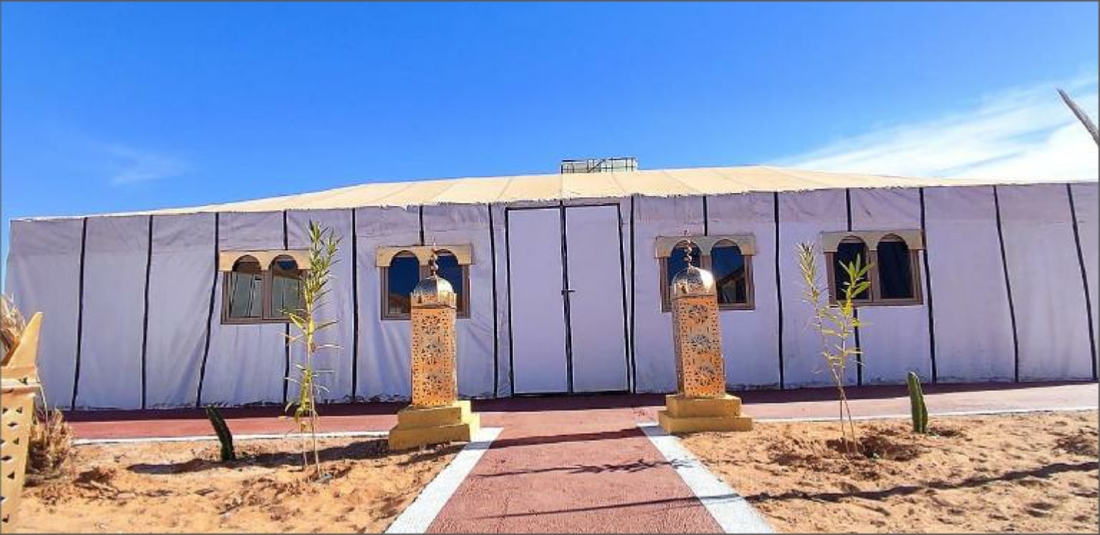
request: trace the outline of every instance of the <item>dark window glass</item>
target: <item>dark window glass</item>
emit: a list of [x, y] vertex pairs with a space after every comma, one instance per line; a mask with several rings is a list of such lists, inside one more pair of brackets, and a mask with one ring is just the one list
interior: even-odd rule
[[[848, 285], [848, 276], [843, 266], [856, 262], [857, 257], [861, 266], [866, 266], [868, 258], [866, 245], [859, 239], [849, 239], [840, 243], [834, 256], [834, 280], [835, 296], [837, 301], [842, 301], [845, 295], [845, 291]], [[853, 296], [853, 300], [865, 300], [870, 298], [869, 289]]]
[[302, 301], [301, 273], [294, 259], [286, 256], [281, 256], [273, 260], [271, 268], [272, 274], [272, 304], [271, 313], [274, 318], [286, 318], [286, 311], [299, 312], [304, 305]]
[[457, 258], [452, 254], [448, 252], [439, 252], [437, 255], [437, 274], [449, 282], [456, 293], [457, 299], [457, 310], [464, 311], [466, 297], [464, 283], [463, 268], [458, 262]]
[[729, 243], [715, 244], [711, 251], [711, 265], [716, 282], [718, 304], [748, 304], [748, 285], [745, 259], [739, 247]]
[[229, 299], [228, 317], [237, 319], [258, 318], [262, 317], [263, 291], [263, 276], [259, 262], [251, 257], [243, 257], [235, 263], [232, 271], [227, 274], [227, 295]]
[[[667, 281], [670, 285], [675, 275], [687, 268], [687, 265], [684, 260], [686, 245], [682, 244], [676, 246], [671, 252], [667, 259], [666, 268]], [[692, 265], [700, 267], [701, 252], [698, 246], [693, 244], [691, 249]]]
[[[665, 285], [662, 289], [662, 300], [665, 312], [671, 309], [670, 292], [670, 286], [675, 276], [687, 267], [685, 259], [686, 244], [680, 244], [673, 248], [670, 254], [665, 260]], [[693, 244], [691, 249], [692, 265], [697, 267], [701, 267], [701, 251], [698, 246]]]
[[880, 294], [883, 299], [913, 299], [912, 266], [908, 247], [903, 240], [888, 237], [879, 242], [877, 253], [877, 267], [879, 274]]
[[410, 294], [419, 280], [419, 261], [414, 255], [407, 253], [401, 253], [393, 258], [387, 272], [387, 294], [386, 299], [387, 315], [394, 316], [408, 315], [411, 311], [410, 302]]

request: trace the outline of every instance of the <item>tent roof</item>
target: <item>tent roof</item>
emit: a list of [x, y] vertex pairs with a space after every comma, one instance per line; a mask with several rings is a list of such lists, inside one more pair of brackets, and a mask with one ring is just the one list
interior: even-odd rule
[[504, 202], [619, 198], [634, 195], [658, 197], [731, 194], [755, 192], [781, 192], [847, 188], [893, 188], [1036, 183], [1028, 180], [991, 180], [924, 178], [814, 171], [766, 166], [692, 168], [575, 174], [553, 174], [423, 180], [400, 182], [376, 182], [315, 192], [201, 206], [109, 214], [104, 215], [184, 214], [206, 212], [265, 212], [269, 211], [453, 204], [478, 204]]

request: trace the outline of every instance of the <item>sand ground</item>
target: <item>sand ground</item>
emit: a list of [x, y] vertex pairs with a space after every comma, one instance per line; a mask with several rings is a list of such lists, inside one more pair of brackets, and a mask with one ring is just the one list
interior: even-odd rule
[[683, 437], [686, 446], [767, 517], [776, 530], [788, 532], [1093, 532], [1098, 531], [1098, 456], [1097, 411], [973, 417], [932, 417], [930, 437], [912, 434], [907, 420], [857, 422], [858, 432], [877, 458], [862, 457], [849, 462], [838, 450], [839, 426], [834, 422], [800, 423], [758, 423], [751, 433], [703, 433]]
[[20, 532], [382, 532], [453, 457], [461, 446], [444, 446], [403, 453], [388, 453], [384, 439], [322, 439], [322, 462], [333, 478], [325, 484], [310, 483], [302, 470], [301, 441], [297, 439], [244, 441], [236, 445], [240, 461], [224, 464], [218, 462], [218, 442], [193, 442], [78, 446], [76, 460], [68, 480], [26, 488], [20, 512]]

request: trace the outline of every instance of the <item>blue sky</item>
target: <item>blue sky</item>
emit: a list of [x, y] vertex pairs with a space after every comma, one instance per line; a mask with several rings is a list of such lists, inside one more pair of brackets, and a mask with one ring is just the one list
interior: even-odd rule
[[0, 26], [0, 133], [4, 259], [11, 217], [81, 214], [221, 202], [327, 188], [371, 181], [552, 172], [562, 158], [635, 154], [643, 168], [776, 164], [828, 169], [945, 176], [1009, 174], [1037, 178], [1096, 177], [1097, 148], [1057, 99], [1054, 86], [1065, 87], [1096, 117], [1099, 10], [1096, 3], [914, 4], [455, 4], [278, 3], [4, 4]]

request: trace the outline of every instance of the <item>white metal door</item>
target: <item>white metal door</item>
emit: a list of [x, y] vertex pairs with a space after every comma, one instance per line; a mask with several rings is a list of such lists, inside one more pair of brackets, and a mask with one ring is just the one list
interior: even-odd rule
[[628, 389], [626, 330], [624, 302], [622, 242], [618, 206], [598, 206], [566, 207], [565, 214], [570, 352], [574, 392], [624, 391]]
[[507, 236], [512, 345], [513, 388], [516, 394], [547, 393], [566, 393], [569, 389], [566, 347], [567, 342], [564, 312], [561, 224], [561, 210], [556, 208], [509, 210]]

